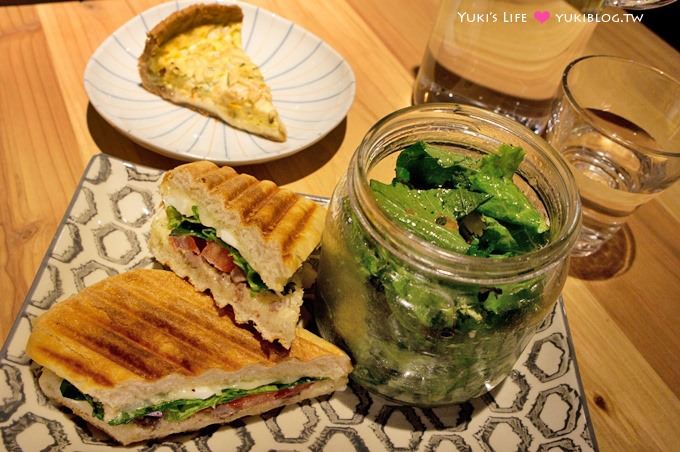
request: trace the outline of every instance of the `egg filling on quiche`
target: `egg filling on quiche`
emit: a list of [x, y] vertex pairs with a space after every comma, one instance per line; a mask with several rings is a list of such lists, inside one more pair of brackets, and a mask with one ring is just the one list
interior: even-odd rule
[[150, 38], [147, 43], [153, 49], [146, 49], [140, 60], [140, 72], [145, 88], [171, 101], [189, 106], [199, 111], [215, 116], [236, 127], [278, 141], [286, 141], [286, 131], [272, 102], [271, 93], [259, 69], [242, 49], [241, 36], [241, 20], [225, 24], [217, 23], [198, 24], [171, 36], [164, 36], [165, 42]]

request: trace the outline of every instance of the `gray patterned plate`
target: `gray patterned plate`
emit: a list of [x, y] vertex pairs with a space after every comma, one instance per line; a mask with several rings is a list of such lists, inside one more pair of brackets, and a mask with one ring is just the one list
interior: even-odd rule
[[[197, 433], [172, 437], [162, 441], [128, 447], [132, 450], [214, 451], [233, 450], [340, 450], [495, 451], [518, 450], [547, 451], [589, 451], [597, 448], [590, 423], [561, 300], [523, 353], [509, 378], [488, 394], [460, 405], [429, 409], [395, 405], [356, 386], [350, 386], [347, 390], [240, 420], [225, 426], [207, 428]], [[49, 403], [36, 385], [36, 370], [24, 351], [33, 320], [56, 302], [101, 279], [133, 268], [154, 266], [146, 245], [150, 218], [158, 202], [157, 187], [160, 171], [135, 165], [100, 154], [92, 159], [32, 285], [23, 307], [0, 354], [0, 422], [1, 444], [9, 451], [65, 450], [94, 451], [117, 447], [114, 442], [76, 417]]]

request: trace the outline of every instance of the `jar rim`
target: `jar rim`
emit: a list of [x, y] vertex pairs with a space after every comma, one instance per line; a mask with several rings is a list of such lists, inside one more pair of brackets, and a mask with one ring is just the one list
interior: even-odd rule
[[[473, 283], [492, 284], [512, 283], [538, 275], [558, 264], [567, 256], [577, 239], [581, 213], [581, 205], [575, 180], [565, 160], [543, 139], [515, 121], [493, 112], [472, 106], [452, 103], [431, 103], [403, 108], [381, 118], [368, 132], [352, 157], [348, 174], [348, 198], [360, 224], [378, 244], [400, 259], [417, 265], [421, 270], [441, 278]], [[542, 162], [559, 175], [559, 180], [563, 185], [558, 191], [563, 214], [561, 224], [553, 225], [554, 218], [550, 218], [551, 228], [558, 228], [548, 244], [536, 250], [500, 259], [465, 255], [436, 246], [426, 240], [411, 233], [396, 224], [378, 205], [370, 190], [368, 175], [373, 166], [368, 157], [383, 128], [390, 123], [410, 114], [445, 115], [454, 118], [467, 118], [497, 127], [505, 133], [509, 133], [536, 151]]]

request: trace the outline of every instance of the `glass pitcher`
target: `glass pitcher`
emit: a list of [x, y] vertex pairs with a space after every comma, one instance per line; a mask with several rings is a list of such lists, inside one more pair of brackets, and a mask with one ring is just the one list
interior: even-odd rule
[[511, 117], [538, 133], [542, 133], [546, 125], [551, 105], [557, 90], [562, 72], [568, 63], [581, 55], [598, 22], [616, 22], [621, 24], [639, 22], [641, 15], [619, 10], [603, 12], [602, 7], [611, 5], [633, 9], [658, 7], [673, 1], [635, 0], [442, 0], [436, 21], [416, 79], [413, 95], [413, 104], [436, 102], [455, 102], [475, 105]]

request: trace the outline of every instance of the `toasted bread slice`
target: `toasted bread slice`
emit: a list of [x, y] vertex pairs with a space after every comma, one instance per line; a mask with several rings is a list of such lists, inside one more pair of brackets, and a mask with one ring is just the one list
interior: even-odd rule
[[249, 264], [257, 271], [268, 288], [280, 293], [293, 275], [320, 242], [326, 210], [315, 202], [282, 188], [270, 181], [260, 181], [252, 176], [238, 173], [230, 167], [219, 167], [212, 162], [202, 161], [182, 165], [166, 173], [161, 181], [160, 190], [164, 203], [175, 208], [184, 215], [193, 215], [192, 207], [197, 207], [202, 224], [216, 229], [218, 235], [223, 241], [237, 249]]
[[286, 130], [272, 101], [272, 95], [259, 69], [242, 49], [241, 34], [242, 11], [237, 5], [212, 4], [195, 4], [172, 14], [152, 29], [148, 34], [144, 50], [139, 59], [138, 66], [143, 88], [175, 103], [187, 106], [199, 112], [216, 117], [235, 127], [275, 141], [286, 141]]
[[[307, 331], [299, 328], [289, 351], [274, 348], [259, 339], [250, 331], [234, 324], [230, 317], [216, 308], [209, 296], [196, 292], [192, 286], [171, 272], [160, 270], [134, 270], [105, 280], [85, 289], [78, 294], [58, 304], [36, 320], [26, 350], [32, 359], [60, 378], [67, 380], [83, 393], [102, 403], [104, 414], [102, 423], [95, 423], [123, 442], [149, 438], [223, 421], [219, 416], [203, 415], [195, 424], [175, 425], [159, 431], [126, 432], [119, 437], [107, 422], [119, 414], [150, 404], [185, 398], [191, 393], [203, 394], [211, 388], [217, 393], [222, 388], [250, 389], [275, 382], [286, 383], [309, 377], [330, 382], [306, 393], [319, 395], [316, 391], [343, 388], [351, 367], [347, 356], [336, 347]], [[54, 383], [47, 381], [47, 393], [82, 414], [83, 410], [73, 400], [67, 401], [55, 394]], [[272, 406], [266, 399], [260, 406], [266, 409]]]

